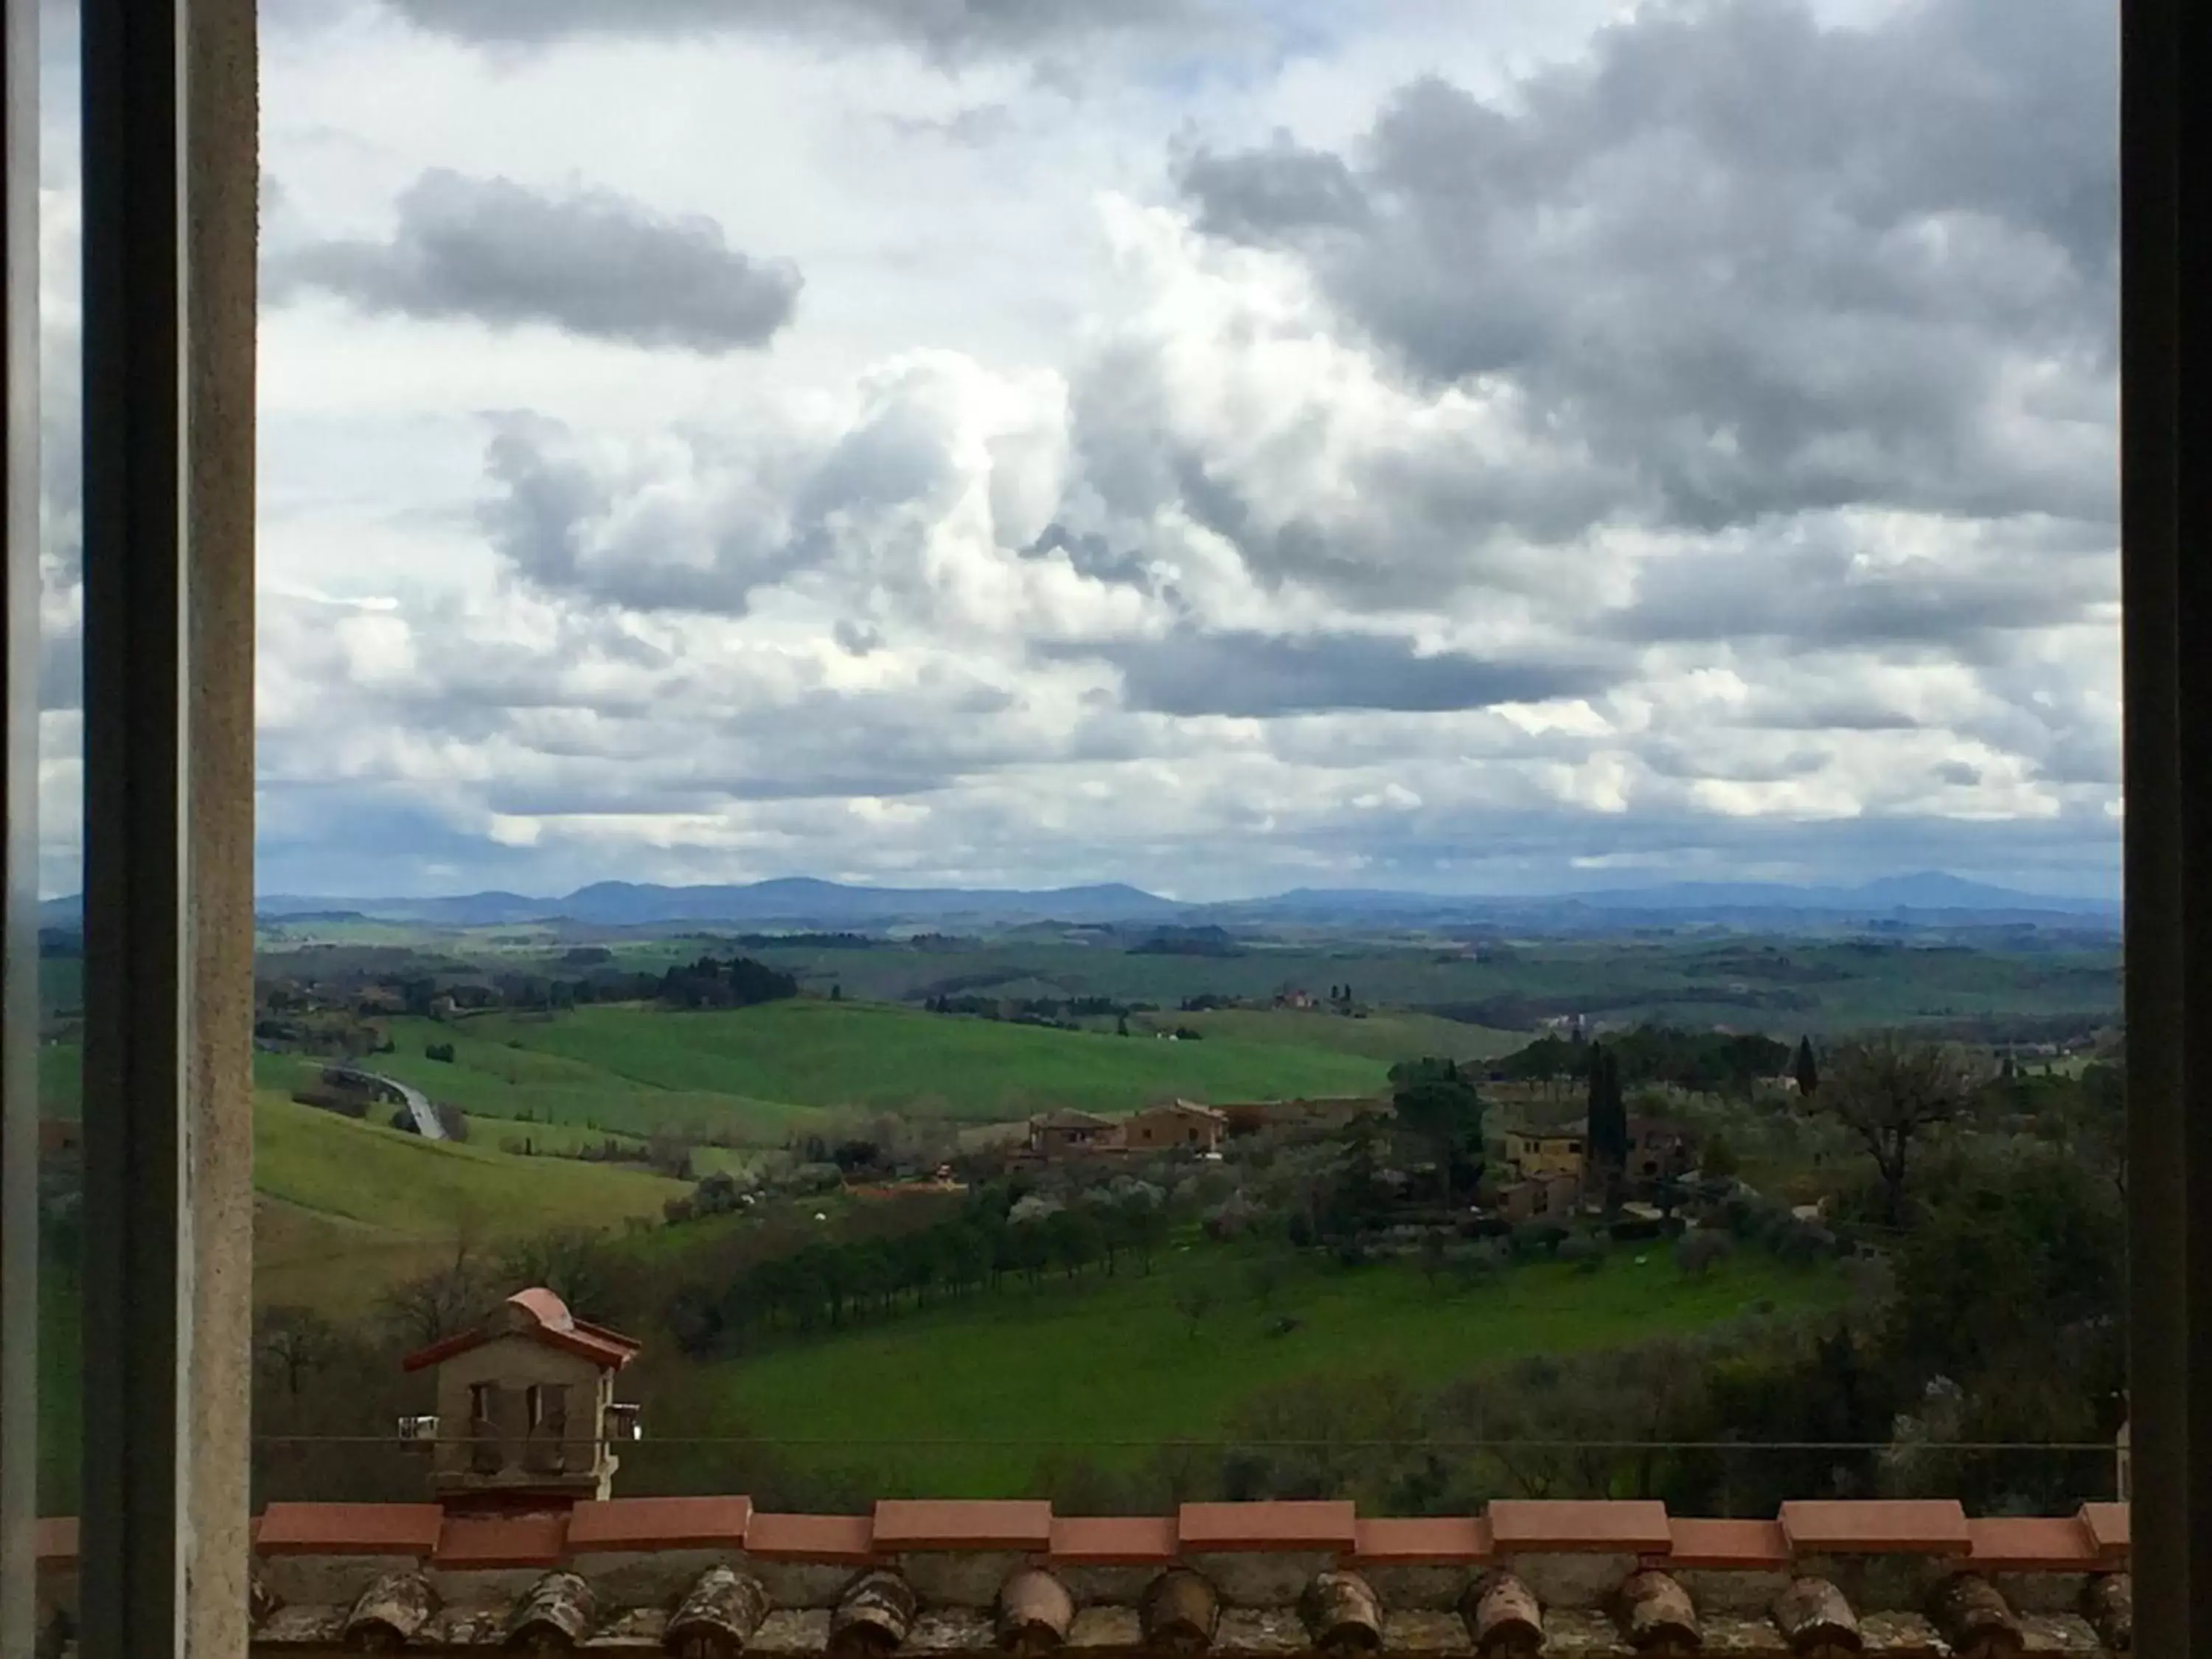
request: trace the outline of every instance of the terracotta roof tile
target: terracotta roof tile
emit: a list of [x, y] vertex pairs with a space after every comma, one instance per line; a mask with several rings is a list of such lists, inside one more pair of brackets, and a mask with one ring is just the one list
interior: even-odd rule
[[2099, 1565], [2100, 1552], [2087, 1526], [2078, 1517], [2001, 1517], [1968, 1521], [1971, 1545], [1968, 1559], [1975, 1568], [1989, 1571], [2064, 1572], [2090, 1571]]
[[438, 1565], [447, 1568], [552, 1567], [562, 1563], [568, 1517], [565, 1513], [505, 1516], [447, 1516], [439, 1537], [435, 1559]]
[[1355, 1557], [1361, 1565], [1462, 1565], [1487, 1560], [1493, 1550], [1489, 1522], [1480, 1517], [1464, 1517], [1361, 1519], [1357, 1522]]
[[642, 1351], [640, 1343], [606, 1328], [575, 1320], [564, 1302], [550, 1290], [539, 1287], [522, 1291], [507, 1298], [506, 1306], [527, 1316], [531, 1328], [517, 1331], [502, 1327], [495, 1318], [482, 1327], [449, 1337], [404, 1357], [402, 1370], [412, 1373], [435, 1365], [489, 1342], [514, 1335], [537, 1340], [585, 1358], [608, 1370], [619, 1370]]
[[1794, 1554], [1928, 1553], [1964, 1555], [1971, 1542], [1962, 1505], [1950, 1499], [1794, 1501], [1783, 1504], [1780, 1518]]
[[2100, 1554], [2106, 1558], [2124, 1557], [2129, 1553], [2130, 1543], [2130, 1511], [2128, 1504], [2118, 1503], [2092, 1503], [2082, 1505], [2079, 1516]]
[[1531, 1552], [1629, 1553], [1662, 1556], [1671, 1553], [1672, 1533], [1665, 1505], [1653, 1500], [1558, 1500], [1499, 1499], [1490, 1504], [1488, 1516], [1496, 1549], [1501, 1553]]
[[866, 1516], [815, 1516], [756, 1512], [747, 1528], [746, 1553], [766, 1559], [861, 1565], [874, 1559], [872, 1518]]
[[528, 1313], [542, 1328], [563, 1330], [573, 1328], [575, 1323], [573, 1315], [564, 1300], [549, 1288], [532, 1287], [515, 1293], [507, 1299], [509, 1305]]
[[1165, 1565], [1173, 1562], [1177, 1553], [1177, 1526], [1172, 1516], [1133, 1516], [1129, 1517], [1058, 1517], [1053, 1521], [1050, 1551], [1054, 1561], [1068, 1565]]
[[992, 1549], [1043, 1552], [1050, 1547], [1053, 1518], [1051, 1504], [1036, 1500], [882, 1500], [875, 1506], [872, 1542], [877, 1552], [927, 1550]]
[[743, 1497], [676, 1497], [589, 1501], [578, 1504], [571, 1513], [567, 1536], [567, 1549], [576, 1553], [696, 1548], [742, 1550], [752, 1514], [751, 1499]]
[[1672, 1567], [1753, 1571], [1786, 1571], [1792, 1559], [1789, 1543], [1781, 1524], [1775, 1521], [1670, 1518], [1672, 1548], [1666, 1559]]
[[80, 1522], [76, 1517], [52, 1517], [40, 1519], [35, 1525], [35, 1556], [37, 1563], [43, 1566], [58, 1566], [75, 1564], [79, 1555]]
[[262, 1517], [257, 1547], [265, 1555], [384, 1555], [427, 1557], [438, 1548], [445, 1515], [438, 1504], [296, 1503], [271, 1503]]
[[1254, 1503], [1193, 1503], [1182, 1505], [1178, 1518], [1178, 1539], [1182, 1552], [1220, 1551], [1322, 1550], [1349, 1553], [1357, 1547], [1357, 1522], [1354, 1505], [1347, 1501], [1274, 1501]]

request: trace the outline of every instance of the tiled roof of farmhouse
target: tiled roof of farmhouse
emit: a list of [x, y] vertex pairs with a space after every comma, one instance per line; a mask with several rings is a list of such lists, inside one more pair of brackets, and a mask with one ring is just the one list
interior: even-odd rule
[[[575, 1652], [872, 1658], [995, 1652], [1280, 1659], [1297, 1655], [1628, 1659], [1629, 1655], [1904, 1656], [2118, 1655], [2131, 1649], [2127, 1511], [2103, 1504], [2059, 1517], [1971, 1519], [1952, 1501], [1795, 1502], [1770, 1520], [1679, 1518], [1657, 1502], [1499, 1501], [1477, 1516], [1366, 1517], [1348, 1503], [1189, 1504], [1170, 1516], [1061, 1516], [1048, 1502], [883, 1502], [862, 1516], [761, 1513], [743, 1496], [617, 1499], [520, 1516], [465, 1516], [430, 1504], [273, 1504], [255, 1525], [254, 1654]], [[49, 1631], [65, 1638], [74, 1620], [76, 1525], [43, 1522], [39, 1555]]]
[[1031, 1120], [1033, 1125], [1049, 1129], [1105, 1129], [1114, 1127], [1114, 1120], [1073, 1109], [1060, 1109], [1038, 1115]]
[[1167, 1104], [1164, 1109], [1201, 1117], [1212, 1121], [1226, 1121], [1227, 1115], [1224, 1112], [1207, 1105], [1178, 1097]]

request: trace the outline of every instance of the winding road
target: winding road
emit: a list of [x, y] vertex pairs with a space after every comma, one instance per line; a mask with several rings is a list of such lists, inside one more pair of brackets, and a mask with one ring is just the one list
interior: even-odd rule
[[444, 1140], [447, 1138], [443, 1124], [428, 1097], [421, 1091], [397, 1079], [356, 1068], [345, 1068], [339, 1073], [344, 1077], [382, 1088], [398, 1095], [410, 1113], [417, 1132], [422, 1138], [431, 1140]]

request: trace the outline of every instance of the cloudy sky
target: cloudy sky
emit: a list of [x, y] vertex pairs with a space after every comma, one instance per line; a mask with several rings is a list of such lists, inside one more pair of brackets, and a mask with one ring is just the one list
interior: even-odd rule
[[[1625, 6], [1600, 0], [265, 0], [259, 688], [263, 890], [356, 895], [769, 877], [1024, 885], [1121, 878], [1190, 897], [1333, 884], [1508, 891], [1708, 877], [1840, 879], [1933, 866], [2054, 891], [2103, 890], [2118, 862], [2114, 16], [2101, 0], [1776, 0]], [[51, 883], [70, 884], [72, 576], [68, 374], [52, 377]], [[58, 112], [46, 167], [50, 343], [72, 338], [75, 148]]]

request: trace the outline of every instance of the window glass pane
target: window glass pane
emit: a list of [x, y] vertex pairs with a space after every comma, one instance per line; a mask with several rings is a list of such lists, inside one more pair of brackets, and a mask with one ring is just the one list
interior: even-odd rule
[[81, 400], [76, 6], [67, 0], [40, 6], [42, 524], [40, 732], [40, 1108], [41, 1139], [40, 1511], [65, 1517], [78, 1513], [80, 1435], [79, 1257], [82, 1175], [80, 1133], [82, 992], [82, 880]]
[[[1790, 1498], [1959, 1497], [1978, 1512], [2066, 1514], [2113, 1492], [2123, 1423], [2114, 323], [2116, 53], [2111, 8], [2035, 0], [2036, 42], [1983, 0], [1777, 4], [538, 7], [526, 23], [457, 0], [271, 9], [265, 45], [257, 1492], [260, 1498], [413, 1497], [434, 1477], [515, 1481], [493, 1443], [544, 1420], [535, 1357], [441, 1401], [436, 1374], [537, 1346], [581, 1367], [561, 1471], [617, 1491], [750, 1492], [764, 1508], [866, 1510], [879, 1497], [1046, 1495], [1069, 1510], [1158, 1512], [1181, 1498], [1355, 1497], [1372, 1512], [1461, 1514], [1497, 1497], [1662, 1497], [1682, 1513], [1770, 1516]], [[428, 1456], [393, 1431], [443, 1409]]]

